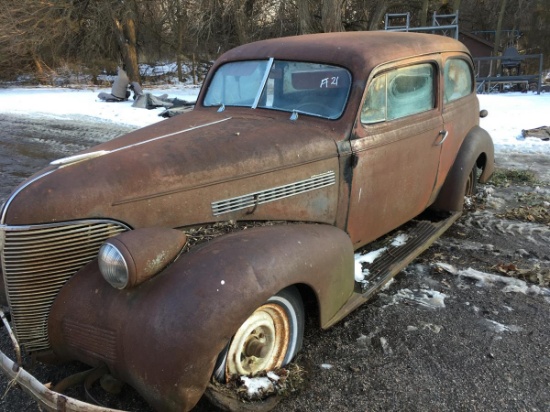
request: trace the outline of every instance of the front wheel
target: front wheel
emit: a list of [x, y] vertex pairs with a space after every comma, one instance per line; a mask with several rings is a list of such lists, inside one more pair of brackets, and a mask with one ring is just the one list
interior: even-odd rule
[[214, 372], [214, 377], [219, 381], [226, 381], [233, 376], [255, 375], [260, 372], [273, 370], [288, 364], [295, 356], [300, 349], [303, 341], [304, 321], [304, 308], [299, 292], [295, 287], [290, 287], [269, 298], [264, 304], [254, 311], [246, 321], [242, 324], [226, 347], [219, 356]]

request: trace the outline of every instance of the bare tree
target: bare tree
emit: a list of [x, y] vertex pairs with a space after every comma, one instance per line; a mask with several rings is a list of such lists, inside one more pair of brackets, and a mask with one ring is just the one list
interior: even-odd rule
[[12, 77], [19, 73], [35, 73], [46, 81], [50, 72], [66, 64], [80, 64], [96, 71], [101, 67], [113, 68], [118, 64], [124, 64], [132, 81], [139, 81], [138, 61], [175, 60], [178, 64], [178, 79], [183, 80], [183, 61], [210, 61], [223, 51], [240, 44], [258, 39], [306, 33], [352, 30], [377, 30], [383, 28], [384, 14], [411, 12], [411, 26], [426, 25], [433, 12], [460, 10], [460, 25], [462, 30], [477, 31], [495, 44], [515, 42], [520, 48], [531, 53], [543, 52], [550, 60], [550, 45], [546, 40], [550, 34], [550, 8], [548, 0], [509, 0], [489, 1], [467, 0], [209, 0], [17, 0], [0, 0], [0, 78]]
[[322, 0], [322, 28], [324, 32], [336, 32], [343, 31], [342, 14], [343, 0]]
[[116, 40], [121, 53], [126, 71], [131, 82], [136, 82], [141, 83], [138, 62], [137, 39], [135, 17], [136, 9], [137, 5], [135, 1], [115, 1], [110, 5], [111, 13], [111, 17], [114, 27], [114, 31], [116, 35]]
[[298, 25], [300, 34], [308, 34], [313, 32], [311, 17], [311, 13], [310, 2], [309, 0], [296, 0], [298, 12]]

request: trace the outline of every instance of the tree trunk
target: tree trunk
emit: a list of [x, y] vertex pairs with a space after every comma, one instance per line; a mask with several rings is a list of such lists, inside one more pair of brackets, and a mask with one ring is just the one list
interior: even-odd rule
[[311, 21], [311, 11], [309, 5], [309, 0], [297, 0], [298, 12], [298, 20], [299, 34], [306, 34], [313, 33]]
[[342, 22], [342, 12], [343, 0], [323, 0], [322, 5], [322, 28], [325, 33], [332, 32], [339, 32], [344, 30]]
[[136, 31], [135, 22], [129, 10], [124, 10], [122, 18], [118, 18], [113, 14], [113, 20], [117, 36], [117, 41], [122, 57], [126, 72], [127, 72], [130, 82], [136, 82], [141, 83], [138, 65]]
[[237, 37], [239, 44], [245, 44], [249, 42], [247, 30], [247, 20], [245, 12], [245, 4], [236, 4], [233, 14], [233, 20], [235, 25], [235, 29]]
[[427, 17], [429, 6], [429, 0], [423, 0], [419, 18], [421, 28], [427, 26]]
[[453, 3], [453, 12], [456, 13], [459, 11], [460, 7], [461, 0], [454, 0]]
[[[500, 46], [501, 36], [502, 24], [507, 0], [501, 0], [500, 7], [497, 24], [495, 36], [494, 50], [493, 51], [494, 56], [497, 56], [499, 51]], [[499, 70], [500, 61], [497, 60], [495, 70], [496, 68], [497, 74]]]
[[180, 4], [178, 3], [176, 14], [176, 20], [177, 18], [176, 25], [177, 34], [176, 45], [176, 55], [177, 71], [178, 79], [181, 83], [183, 80], [183, 72], [182, 68], [183, 62], [183, 54], [182, 54], [184, 38], [184, 30], [185, 30], [183, 18], [183, 11], [179, 8]]
[[380, 29], [379, 25], [384, 19], [384, 17], [389, 6], [393, 5], [392, 1], [389, 5], [387, 1], [382, 1], [377, 4], [377, 5], [372, 15], [372, 18], [369, 24], [369, 30], [378, 30]]

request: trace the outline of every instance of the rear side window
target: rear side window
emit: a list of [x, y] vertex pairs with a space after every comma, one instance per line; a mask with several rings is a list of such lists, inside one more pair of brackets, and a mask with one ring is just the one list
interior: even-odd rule
[[373, 79], [368, 90], [361, 114], [362, 123], [369, 124], [396, 119], [431, 110], [435, 107], [435, 92], [434, 83], [435, 71], [432, 64], [420, 64], [413, 66], [400, 68], [381, 75]]
[[444, 98], [444, 102], [447, 103], [453, 101], [470, 94], [473, 92], [473, 86], [471, 69], [468, 63], [461, 59], [456, 58], [454, 59], [450, 59], [445, 63], [444, 72], [444, 81], [445, 85]]

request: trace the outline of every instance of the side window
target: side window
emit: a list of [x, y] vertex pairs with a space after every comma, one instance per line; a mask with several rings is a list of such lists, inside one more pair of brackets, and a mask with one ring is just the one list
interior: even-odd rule
[[386, 120], [386, 74], [373, 79], [369, 87], [365, 101], [361, 113], [361, 122], [367, 124], [378, 123]]
[[444, 97], [444, 102], [447, 103], [458, 99], [472, 93], [473, 89], [471, 69], [467, 62], [461, 59], [450, 59], [445, 63], [444, 72], [444, 82], [445, 86]]
[[361, 121], [365, 124], [369, 124], [396, 119], [430, 110], [435, 107], [435, 94], [434, 81], [435, 71], [432, 64], [420, 64], [394, 70], [377, 77], [371, 82], [361, 113]]

